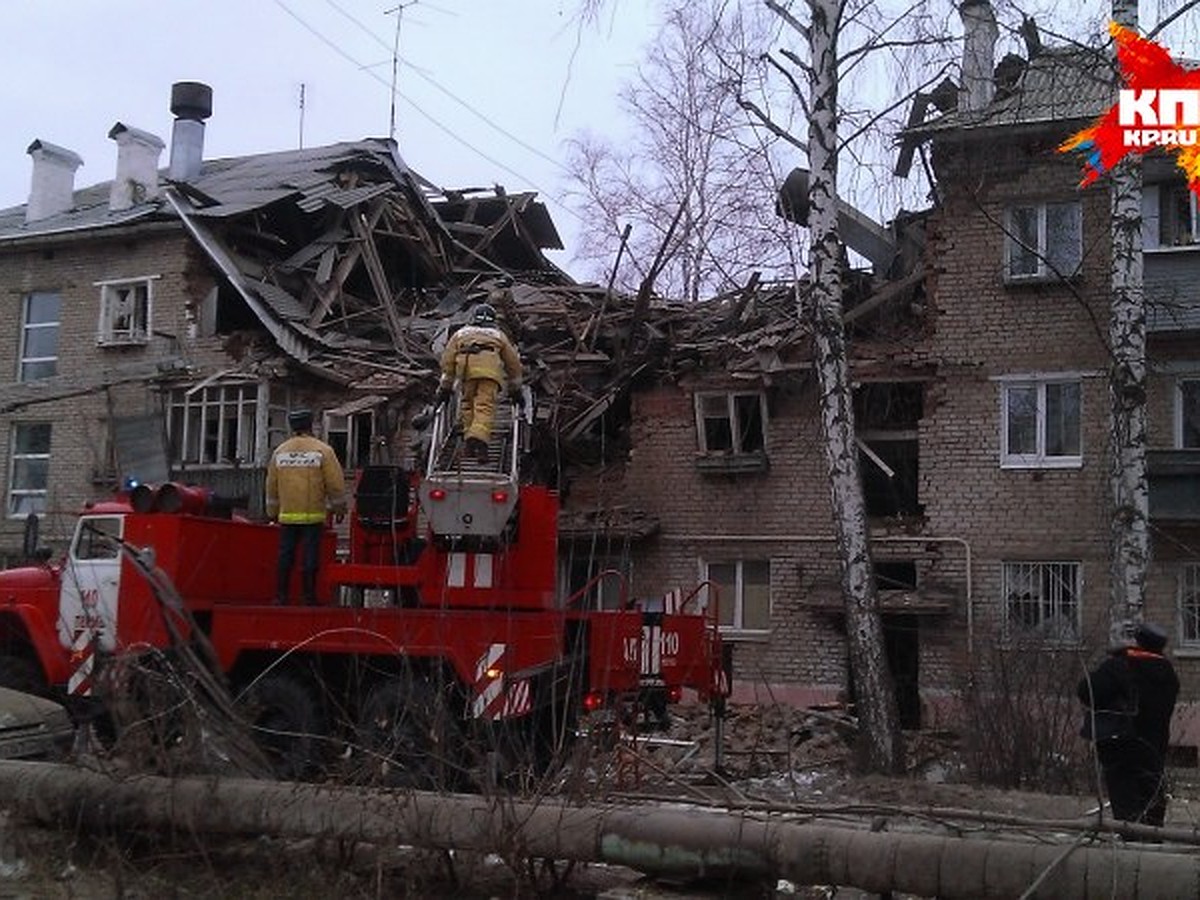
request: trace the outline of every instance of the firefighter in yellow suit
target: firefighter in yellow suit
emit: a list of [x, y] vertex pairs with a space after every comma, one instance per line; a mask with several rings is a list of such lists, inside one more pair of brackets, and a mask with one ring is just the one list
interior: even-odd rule
[[316, 605], [316, 577], [318, 568], [320, 543], [328, 512], [333, 512], [339, 522], [345, 514], [347, 506], [344, 472], [333, 449], [312, 434], [313, 414], [308, 410], [295, 410], [288, 415], [288, 422], [293, 434], [276, 448], [269, 462], [266, 481], [266, 513], [281, 526], [280, 549], [277, 574], [277, 604], [287, 605], [291, 574], [298, 544], [302, 550], [302, 594], [305, 605]]
[[441, 356], [441, 379], [438, 390], [437, 403], [445, 402], [455, 382], [461, 385], [460, 421], [466, 440], [466, 452], [486, 464], [488, 457], [488, 445], [495, 413], [496, 398], [502, 385], [507, 384], [508, 391], [521, 404], [520, 390], [522, 369], [516, 348], [497, 324], [496, 310], [490, 305], [484, 302], [475, 308], [471, 321], [452, 335]]

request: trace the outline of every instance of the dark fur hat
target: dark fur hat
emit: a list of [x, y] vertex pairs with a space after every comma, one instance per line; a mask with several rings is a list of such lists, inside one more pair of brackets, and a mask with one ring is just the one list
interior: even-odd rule
[[1154, 652], [1161, 652], [1166, 645], [1168, 638], [1166, 631], [1159, 626], [1151, 623], [1140, 623], [1134, 631], [1134, 639], [1139, 647]]

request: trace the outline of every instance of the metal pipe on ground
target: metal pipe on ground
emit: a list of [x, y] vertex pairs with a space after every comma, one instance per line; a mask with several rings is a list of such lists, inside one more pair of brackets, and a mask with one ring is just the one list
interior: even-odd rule
[[1061, 900], [1108, 897], [1160, 900], [1200, 896], [1200, 855], [1127, 844], [1086, 845], [1075, 835], [1058, 842], [873, 830], [681, 806], [571, 805], [558, 800], [532, 802], [502, 797], [451, 795], [237, 779], [140, 776], [118, 780], [106, 774], [58, 764], [0, 760], [0, 803], [22, 818], [53, 826], [115, 829], [172, 827], [193, 833], [270, 834], [286, 837], [330, 837], [541, 858], [620, 864], [652, 875], [785, 879], [801, 885], [839, 885], [877, 892], [893, 891], [952, 900], [1052, 897]]

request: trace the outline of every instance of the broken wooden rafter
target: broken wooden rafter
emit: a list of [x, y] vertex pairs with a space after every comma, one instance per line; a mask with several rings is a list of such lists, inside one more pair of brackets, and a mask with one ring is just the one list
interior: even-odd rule
[[363, 260], [378, 302], [383, 311], [386, 324], [396, 350], [401, 349], [403, 330], [399, 321], [387, 277], [371, 230], [383, 211], [383, 203], [378, 203], [376, 208], [372, 210], [370, 225], [362, 215], [352, 213], [351, 220], [352, 228], [360, 242]]
[[[307, 323], [310, 328], [317, 328], [339, 295], [344, 283], [362, 255], [364, 242], [360, 232], [362, 224], [358, 210], [351, 210], [349, 216], [352, 228], [356, 235], [357, 239], [353, 247], [346, 253], [338, 264], [330, 282], [319, 289], [316, 303]], [[367, 234], [375, 227], [383, 211], [384, 203], [377, 199], [365, 227]]]

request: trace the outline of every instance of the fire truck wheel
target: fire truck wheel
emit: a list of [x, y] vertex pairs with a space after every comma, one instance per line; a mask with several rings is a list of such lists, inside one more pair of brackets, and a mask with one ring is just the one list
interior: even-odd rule
[[32, 694], [45, 695], [49, 694], [49, 687], [39, 667], [34, 663], [24, 657], [8, 654], [0, 654], [0, 686]]
[[285, 671], [277, 671], [266, 674], [251, 684], [242, 695], [240, 702], [252, 727], [254, 739], [264, 753], [276, 776], [282, 780], [299, 780], [310, 774], [319, 763], [325, 732], [321, 708], [314, 691], [302, 677]]
[[362, 706], [356, 731], [357, 754], [364, 762], [358, 769], [358, 777], [370, 783], [427, 790], [454, 790], [461, 784], [463, 737], [445, 691], [423, 676], [399, 676], [380, 682], [370, 693]]

